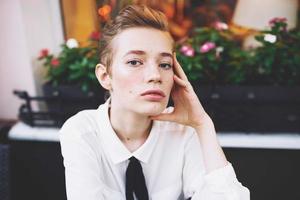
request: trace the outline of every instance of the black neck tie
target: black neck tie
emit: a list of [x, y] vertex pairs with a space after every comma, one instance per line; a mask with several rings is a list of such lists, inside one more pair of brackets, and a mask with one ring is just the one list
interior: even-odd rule
[[134, 192], [138, 200], [149, 200], [148, 193], [146, 185], [145, 180], [143, 173], [141, 164], [140, 163], [136, 158], [132, 157], [129, 159], [130, 161], [126, 171], [126, 200], [134, 200], [133, 194]]

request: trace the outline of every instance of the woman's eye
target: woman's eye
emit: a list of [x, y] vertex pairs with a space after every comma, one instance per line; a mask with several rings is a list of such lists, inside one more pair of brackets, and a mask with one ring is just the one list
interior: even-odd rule
[[128, 61], [127, 64], [129, 64], [133, 66], [137, 66], [142, 64], [142, 62], [135, 60], [131, 60], [133, 61]]
[[161, 63], [160, 66], [161, 67], [165, 69], [168, 69], [172, 68], [172, 65], [168, 63]]

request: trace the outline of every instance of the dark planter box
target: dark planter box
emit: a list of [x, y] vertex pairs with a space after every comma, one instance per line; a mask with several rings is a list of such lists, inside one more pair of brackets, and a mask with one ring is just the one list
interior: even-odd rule
[[[202, 86], [196, 82], [192, 82], [194, 89], [206, 111], [214, 121], [217, 131], [228, 132], [281, 132], [291, 132], [300, 133], [300, 86], [291, 87], [279, 86]], [[50, 85], [44, 85], [45, 96], [57, 97], [52, 101], [48, 101], [48, 111], [58, 111], [64, 113], [65, 119], [79, 111], [85, 109], [95, 109], [101, 104], [105, 102], [105, 90], [99, 86], [97, 89], [84, 93], [79, 86], [59, 86], [54, 88]]]
[[56, 111], [62, 112], [69, 116], [74, 114], [81, 110], [88, 109], [96, 109], [100, 104], [104, 103], [105, 99], [105, 91], [100, 86], [96, 89], [93, 89], [87, 92], [83, 92], [80, 87], [81, 86], [75, 85], [76, 86], [63, 85], [55, 87], [49, 84], [43, 85], [44, 97], [55, 97], [47, 102], [48, 111], [53, 112], [58, 112]]
[[293, 87], [277, 86], [199, 86], [198, 82], [193, 82], [194, 89], [206, 111], [207, 111], [214, 121], [217, 131], [228, 132], [236, 131], [249, 132], [300, 132], [300, 87], [298, 86]]

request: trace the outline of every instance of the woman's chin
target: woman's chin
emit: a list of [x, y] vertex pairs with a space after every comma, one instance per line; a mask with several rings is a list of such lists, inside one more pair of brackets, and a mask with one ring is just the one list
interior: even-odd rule
[[167, 104], [168, 103], [155, 103], [151, 105], [146, 105], [144, 109], [143, 110], [143, 114], [147, 115], [148, 116], [153, 116], [161, 114], [166, 108]]

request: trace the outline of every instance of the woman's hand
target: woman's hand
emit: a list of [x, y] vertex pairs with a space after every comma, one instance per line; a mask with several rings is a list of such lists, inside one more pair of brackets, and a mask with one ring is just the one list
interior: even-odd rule
[[224, 167], [228, 164], [226, 157], [217, 139], [217, 137], [213, 122], [202, 106], [199, 100], [187, 78], [183, 70], [177, 60], [174, 53], [174, 82], [174, 86], [171, 93], [172, 98], [174, 102], [174, 109], [172, 113], [163, 113], [159, 115], [151, 117], [152, 119], [159, 120], [168, 121], [172, 121], [193, 127], [199, 136], [199, 140], [201, 144], [203, 159], [207, 173], [211, 172], [219, 168]]
[[152, 118], [150, 119], [166, 121], [171, 121], [190, 126], [194, 128], [200, 128], [204, 125], [208, 123], [212, 124], [212, 121], [208, 114], [205, 111], [193, 89], [188, 79], [178, 61], [174, 52], [174, 85], [171, 92], [171, 96], [173, 100], [174, 104], [174, 109], [172, 113], [163, 113], [159, 115], [150, 117]]

